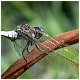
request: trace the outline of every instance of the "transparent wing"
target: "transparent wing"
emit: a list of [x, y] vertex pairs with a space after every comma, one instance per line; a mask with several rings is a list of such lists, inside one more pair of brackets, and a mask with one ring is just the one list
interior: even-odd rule
[[[63, 49], [67, 51], [72, 50], [71, 49], [75, 51], [75, 52], [79, 52], [80, 51], [71, 45], [64, 43], [63, 46], [65, 46], [65, 48], [61, 48]], [[46, 40], [51, 38], [53, 36], [51, 36], [46, 33], [44, 34], [47, 34], [43, 36], [40, 40], [42, 42]], [[60, 42], [54, 39], [53, 40], [53, 41], [59, 43], [57, 44], [62, 44]], [[66, 48], [68, 45], [70, 47]], [[54, 44], [53, 42], [52, 44]], [[50, 42], [51, 42], [51, 41], [50, 40]], [[55, 43], [55, 45], [56, 45], [56, 44]], [[61, 47], [61, 46], [60, 45], [60, 47]], [[69, 50], [68, 50], [68, 49], [69, 49]]]
[[[63, 53], [63, 49], [61, 49], [56, 51], [55, 51], [52, 53], [43, 58], [38, 64], [38, 65], [42, 65], [43, 66], [42, 69], [44, 71], [43, 74], [44, 76], [45, 71], [49, 71], [52, 75], [51, 76], [55, 78], [58, 77], [59, 78], [71, 78], [69, 77], [74, 78], [79, 78], [79, 72], [78, 59], [78, 55], [69, 53], [68, 52], [66, 53], [65, 49]], [[61, 75], [61, 76], [58, 75], [62, 74]], [[67, 77], [64, 76], [68, 75], [67, 76]], [[55, 76], [56, 74], [56, 77]]]
[[[24, 50], [24, 55], [28, 54], [28, 52], [26, 48], [25, 50], [23, 49], [27, 46], [27, 42], [29, 41], [21, 37], [20, 39], [16, 39], [15, 42], [13, 42], [15, 48], [18, 54], [22, 57], [22, 51]], [[29, 52], [30, 51], [35, 47], [34, 45], [32, 46], [28, 45]]]
[[[25, 47], [27, 43], [26, 40], [25, 41], [22, 37], [21, 39], [16, 39], [15, 42], [13, 42], [15, 48], [17, 52], [20, 56], [22, 56], [22, 52]], [[25, 51], [26, 53], [28, 52], [26, 51]], [[24, 45], [24, 43], [25, 43], [25, 44]]]
[[[62, 44], [65, 46], [67, 46], [58, 50], [56, 50], [52, 52], [51, 51], [51, 55], [50, 53], [49, 55], [45, 57], [41, 60], [40, 61], [38, 65], [40, 65], [40, 63], [43, 67], [44, 72], [46, 70], [51, 70], [53, 75], [54, 73], [55, 75], [55, 70], [56, 70], [60, 73], [57, 75], [61, 74], [61, 73], [62, 71], [65, 75], [69, 75], [67, 76], [72, 78], [73, 75], [75, 76], [73, 78], [78, 78], [79, 76], [79, 71], [78, 73], [79, 69], [78, 64], [79, 60], [77, 59], [79, 59], [78, 55], [79, 57], [79, 52], [77, 48], [76, 50], [76, 48], [72, 46], [67, 44]], [[49, 35], [49, 36], [44, 36], [38, 41], [41, 41], [38, 43], [42, 44], [43, 43], [39, 43], [42, 42], [52, 37]], [[43, 49], [44, 52], [45, 50], [45, 48], [43, 48], [48, 46], [42, 45], [42, 47], [40, 46], [41, 49]], [[53, 41], [55, 41], [59, 44], [61, 44], [61, 43], [55, 40]], [[53, 42], [52, 44], [54, 44]], [[61, 72], [59, 72], [60, 70]]]

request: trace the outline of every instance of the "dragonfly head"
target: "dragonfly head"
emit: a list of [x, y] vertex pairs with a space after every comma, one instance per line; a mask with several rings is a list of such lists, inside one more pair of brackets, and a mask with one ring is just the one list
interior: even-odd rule
[[40, 39], [43, 35], [44, 34], [44, 30], [42, 28], [38, 27], [34, 27], [34, 28], [36, 32], [35, 37], [36, 39]]

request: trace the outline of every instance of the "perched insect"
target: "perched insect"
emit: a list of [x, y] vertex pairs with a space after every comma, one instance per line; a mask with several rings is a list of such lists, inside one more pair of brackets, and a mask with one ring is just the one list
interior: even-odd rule
[[[14, 44], [15, 48], [20, 55], [22, 55], [20, 53], [22, 53], [23, 58], [24, 58], [26, 62], [27, 62], [27, 61], [24, 55], [25, 55], [25, 54], [30, 52], [28, 48], [30, 47], [28, 46], [33, 46], [35, 43], [35, 45], [38, 49], [40, 51], [44, 51], [38, 46], [39, 42], [40, 44], [39, 39], [43, 37], [44, 33], [44, 30], [42, 28], [36, 27], [31, 27], [31, 26], [27, 24], [23, 24], [19, 26], [14, 30], [12, 31], [8, 31], [7, 34], [5, 33], [7, 38], [9, 38]], [[10, 35], [10, 33], [11, 33], [11, 34]]]
[[[45, 33], [43, 29], [39, 27], [33, 27], [27, 24], [21, 24], [23, 25], [19, 25], [15, 30], [9, 31], [1, 31], [1, 35], [6, 37], [10, 39], [14, 44], [14, 46], [16, 50], [20, 56], [23, 56], [24, 59], [27, 63], [27, 59], [25, 58], [25, 54], [28, 54], [33, 48], [31, 50], [31, 47], [36, 46], [39, 51], [45, 51], [45, 49], [43, 48], [45, 47], [49, 48], [50, 50], [50, 48], [46, 46], [41, 43], [40, 40], [42, 38], [44, 37], [42, 36], [49, 36], [49, 35]], [[56, 40], [52, 39], [59, 44], [62, 44]], [[38, 45], [41, 44], [43, 45], [41, 46], [45, 46], [44, 47], [42, 48]], [[56, 45], [54, 42], [53, 44], [50, 40], [50, 44], [51, 42], [52, 44]], [[64, 44], [62, 45], [67, 46], [67, 44]], [[69, 50], [64, 49], [67, 51]], [[22, 52], [22, 55], [21, 54]]]
[[[16, 44], [15, 45], [15, 46], [20, 44], [17, 43], [18, 40], [20, 40], [20, 43], [23, 43], [21, 44], [22, 48], [22, 52], [21, 50], [22, 54], [22, 56], [23, 56], [26, 62], [27, 62], [27, 61], [24, 56], [25, 53], [29, 53], [29, 49], [28, 49], [30, 45], [31, 47], [34, 43], [35, 45], [38, 49], [38, 50], [42, 51], [44, 50], [41, 50], [39, 46], [38, 45], [39, 40], [38, 42], [38, 40], [42, 37], [44, 33], [43, 29], [42, 29], [38, 27], [32, 27], [27, 24], [23, 24], [23, 25], [18, 26], [18, 28], [14, 31], [18, 33], [17, 39], [13, 40], [14, 43], [14, 40]], [[18, 50], [20, 50], [19, 48]], [[24, 42], [22, 42], [22, 41], [23, 41]], [[18, 47], [19, 47], [19, 46], [18, 45]]]
[[[35, 46], [36, 46], [39, 51], [45, 51], [45, 47], [46, 48], [50, 49], [51, 48], [47, 46], [42, 43], [41, 41], [51, 38], [51, 36], [46, 33], [45, 33], [43, 29], [39, 27], [33, 27], [27, 24], [21, 24], [23, 25], [19, 25], [15, 30], [9, 31], [1, 31], [1, 35], [6, 37], [11, 40], [14, 44], [14, 46], [17, 52], [21, 57], [22, 55], [27, 64], [27, 58], [26, 60], [25, 54], [27, 54], [31, 51], [32, 51]], [[66, 47], [63, 48], [58, 51], [54, 52], [55, 53], [51, 54], [50, 58], [48, 60], [45, 58], [44, 57], [45, 61], [46, 61], [49, 63], [50, 63], [49, 61], [53, 61], [51, 62], [55, 61], [54, 62], [54, 64], [58, 61], [60, 62], [56, 64], [59, 64], [60, 65], [59, 69], [59, 71], [61, 67], [63, 71], [63, 68], [64, 70], [66, 66], [67, 69], [68, 72], [68, 67], [72, 65], [73, 66], [74, 66], [78, 63], [75, 63], [75, 59], [74, 60], [68, 57], [71, 55], [71, 57], [74, 56], [72, 57], [76, 58], [76, 51], [74, 47], [69, 46], [69, 47], [66, 48]], [[69, 45], [65, 43], [61, 45], [62, 44], [58, 41], [54, 39], [53, 40], [57, 43], [53, 43], [53, 42], [48, 40], [48, 42], [52, 43], [54, 45], [60, 44], [60, 47], [65, 46], [67, 46]], [[56, 68], [57, 68], [59, 67], [55, 65], [53, 66]], [[54, 59], [53, 60], [54, 61], [50, 60], [50, 59]], [[64, 65], [66, 64], [66, 65], [65, 67]], [[77, 66], [76, 68], [78, 69]], [[44, 39], [45, 38], [47, 39]], [[78, 54], [78, 51], [77, 52]], [[57, 55], [56, 53], [57, 52]], [[78, 59], [78, 56], [77, 57]], [[49, 65], [50, 67], [50, 64]], [[71, 67], [70, 68], [71, 70]], [[66, 70], [65, 71], [66, 73]]]

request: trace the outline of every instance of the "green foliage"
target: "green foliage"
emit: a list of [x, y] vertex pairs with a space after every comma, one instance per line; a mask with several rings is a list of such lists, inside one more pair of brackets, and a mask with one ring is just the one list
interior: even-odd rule
[[[43, 28], [45, 32], [53, 36], [55, 36], [61, 33], [75, 29], [77, 29], [79, 26], [79, 2], [77, 1], [33, 1], [35, 2], [29, 1], [1, 1], [1, 30], [7, 31], [5, 30], [11, 30], [15, 29], [17, 25], [24, 24], [26, 23], [32, 26], [39, 26]], [[40, 63], [39, 63], [35, 65], [27, 71], [20, 76], [19, 78], [21, 79], [30, 78], [28, 79], [35, 78], [56, 78], [54, 79], [61, 78], [78, 78], [78, 73], [77, 76], [73, 76], [75, 75], [71, 73], [77, 71], [78, 71], [76, 67], [72, 64], [69, 63], [69, 61], [65, 60], [59, 56], [58, 55], [55, 57], [51, 56], [45, 59], [46, 61], [41, 62], [44, 64], [40, 65]], [[1, 46], [1, 62], [2, 66], [1, 67], [1, 71], [2, 73], [14, 62], [19, 59], [19, 57], [14, 48], [11, 42], [6, 39], [7, 38], [2, 37], [1, 41], [2, 45]], [[66, 54], [68, 59], [69, 58], [75, 61], [76, 62], [78, 62], [78, 58], [76, 54], [78, 52], [74, 52], [75, 50], [69, 48], [69, 50], [70, 52], [59, 51], [57, 51], [63, 55], [65, 52], [65, 56]], [[60, 63], [64, 63], [65, 61], [65, 65]], [[63, 69], [64, 70], [60, 70], [59, 68]], [[60, 66], [58, 69], [58, 65], [60, 65]], [[76, 48], [78, 46], [77, 44]], [[74, 53], [74, 55], [71, 54]], [[52, 68], [56, 67], [55, 68], [55, 69]], [[67, 65], [66, 63], [67, 61]], [[70, 72], [71, 71], [73, 72]]]

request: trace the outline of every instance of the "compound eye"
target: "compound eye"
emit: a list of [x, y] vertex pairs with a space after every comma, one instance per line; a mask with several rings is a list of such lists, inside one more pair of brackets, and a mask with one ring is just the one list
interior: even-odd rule
[[41, 28], [39, 29], [43, 32], [45, 31]]
[[37, 30], [35, 31], [39, 31], [44, 32], [44, 30], [42, 28], [38, 27], [33, 27]]
[[40, 39], [42, 36], [42, 34], [40, 33], [36, 33], [35, 37], [36, 39]]

